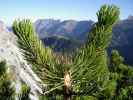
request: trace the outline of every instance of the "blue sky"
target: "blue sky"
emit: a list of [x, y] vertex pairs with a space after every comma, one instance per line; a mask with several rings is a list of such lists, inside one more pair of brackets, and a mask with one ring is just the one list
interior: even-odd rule
[[80, 20], [88, 20], [90, 19], [96, 21], [96, 13], [100, 6], [104, 4], [113, 4], [117, 5], [120, 9], [121, 13], [120, 18], [123, 19], [127, 18], [129, 15], [133, 15], [133, 0], [1, 0], [0, 3], [0, 20], [4, 21], [8, 25], [12, 23], [14, 19], [19, 18], [29, 18], [34, 21], [37, 19], [42, 18], [40, 19], [51, 18], [65, 20], [69, 19]]

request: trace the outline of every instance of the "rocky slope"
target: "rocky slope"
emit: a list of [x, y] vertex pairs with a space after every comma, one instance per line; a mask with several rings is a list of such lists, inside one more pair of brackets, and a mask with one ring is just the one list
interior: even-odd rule
[[26, 61], [22, 58], [24, 57], [22, 56], [20, 51], [17, 46], [16, 40], [17, 40], [14, 34], [10, 32], [7, 31], [4, 24], [1, 21], [0, 24], [0, 60], [6, 60], [8, 65], [10, 66], [10, 70], [12, 70], [14, 74], [16, 80], [15, 85], [16, 83], [16, 90], [19, 92], [21, 86], [21, 82], [23, 82], [27, 84], [31, 89], [31, 93], [30, 98], [31, 96], [32, 100], [38, 100], [38, 95], [36, 94], [41, 93], [42, 93], [42, 91], [40, 83], [41, 81], [35, 74], [32, 70], [30, 65], [28, 65]]

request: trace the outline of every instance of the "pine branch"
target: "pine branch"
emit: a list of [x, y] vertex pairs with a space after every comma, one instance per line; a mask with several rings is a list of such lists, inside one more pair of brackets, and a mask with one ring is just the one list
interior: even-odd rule
[[30, 21], [31, 20], [23, 20], [21, 21], [15, 21], [13, 25], [13, 30], [15, 34], [18, 38], [18, 44], [20, 49], [21, 49], [26, 60], [30, 62], [31, 64], [38, 65], [46, 65], [50, 64], [50, 63], [53, 58], [51, 49], [47, 47], [44, 47], [41, 41], [38, 39], [37, 34], [36, 34], [32, 24]]
[[[32, 68], [39, 77], [43, 82], [43, 83], [48, 85], [49, 86], [49, 84], [53, 84], [49, 87], [53, 88], [55, 88], [55, 84], [59, 83], [64, 81], [63, 71], [64, 71], [65, 67], [59, 63], [58, 63], [55, 55], [52, 50], [48, 47], [45, 47], [39, 39], [30, 20], [26, 20], [18, 21], [20, 20], [16, 21], [15, 21], [13, 25], [13, 29], [14, 33], [18, 38], [17, 43], [18, 41], [18, 45], [21, 50], [24, 57], [32, 66]], [[60, 70], [61, 68], [62, 70]]]
[[[85, 46], [80, 49], [76, 54], [73, 59], [73, 67], [70, 68], [72, 75], [74, 81], [81, 81], [84, 80], [88, 85], [88, 82], [96, 81], [99, 86], [102, 87], [101, 83], [102, 84], [104, 84], [105, 79], [107, 82], [109, 79], [109, 72], [107, 62], [107, 56], [106, 49], [108, 46], [110, 42], [112, 35], [112, 28], [113, 26], [117, 21], [119, 17], [119, 10], [116, 6], [112, 5], [112, 6], [103, 5], [99, 11], [97, 13], [98, 21], [93, 27], [89, 34], [88, 40], [85, 45]], [[84, 85], [85, 87], [83, 88], [87, 88], [86, 85]], [[86, 91], [85, 92], [89, 91], [89, 89]], [[78, 82], [74, 82], [76, 83]], [[82, 82], [81, 83], [82, 85]]]
[[[109, 72], [107, 62], [107, 54], [106, 49], [108, 46], [110, 42], [110, 40], [112, 36], [112, 28], [118, 19], [119, 15], [119, 9], [115, 6], [109, 6], [105, 5], [101, 7], [102, 8], [97, 12], [98, 21], [94, 26], [91, 31], [89, 35], [88, 41], [86, 42], [85, 46], [80, 49], [75, 55], [72, 60], [71, 63], [65, 63], [68, 61], [63, 62], [55, 59], [55, 56], [51, 49], [46, 47], [42, 45], [41, 41], [38, 38], [36, 34], [32, 24], [29, 20], [15, 21], [13, 25], [13, 30], [16, 35], [18, 38], [18, 44], [20, 49], [21, 49], [26, 60], [33, 65], [33, 69], [46, 84], [50, 85], [50, 87], [43, 93], [47, 93], [60, 89], [64, 91], [65, 92], [64, 94], [70, 95], [70, 94], [74, 92], [74, 93], [79, 92], [76, 94], [81, 93], [89, 93], [93, 94], [94, 91], [102, 91], [104, 90], [103, 86], [107, 83], [105, 80], [108, 81], [109, 79]], [[95, 84], [97, 85], [92, 85], [92, 88], [89, 88], [91, 84]], [[77, 89], [81, 90], [83, 91], [78, 92]]]
[[55, 66], [55, 62], [54, 55], [51, 49], [47, 47], [46, 47], [42, 44], [41, 40], [38, 39], [37, 34], [34, 29], [32, 23], [31, 24], [30, 20], [25, 20], [19, 21], [20, 20], [16, 21], [15, 21], [13, 25], [13, 30], [15, 34], [18, 38], [18, 45], [21, 50], [23, 53], [24, 58], [31, 64], [33, 65], [33, 68], [36, 73], [40, 76], [40, 78], [44, 80], [47, 76], [45, 75], [51, 76], [52, 80], [55, 77], [59, 77], [56, 74], [54, 69], [56, 69]]

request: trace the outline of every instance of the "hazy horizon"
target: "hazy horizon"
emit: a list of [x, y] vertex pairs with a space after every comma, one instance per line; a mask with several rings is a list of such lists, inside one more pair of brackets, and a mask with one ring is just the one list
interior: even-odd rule
[[102, 4], [113, 4], [119, 7], [120, 9], [121, 14], [120, 15], [120, 19], [126, 19], [129, 15], [133, 15], [133, 6], [132, 8], [133, 1], [131, 0], [121, 0], [121, 2], [118, 0], [81, 0], [42, 0], [20, 0], [2, 0], [0, 4], [1, 9], [0, 10], [0, 20], [5, 21], [3, 22], [7, 25], [11, 25], [13, 21], [14, 20], [18, 18], [22, 19], [23, 18], [29, 18], [33, 21], [37, 20], [38, 19], [52, 19], [67, 20], [71, 19], [72, 20], [91, 20], [96, 21], [96, 13]]

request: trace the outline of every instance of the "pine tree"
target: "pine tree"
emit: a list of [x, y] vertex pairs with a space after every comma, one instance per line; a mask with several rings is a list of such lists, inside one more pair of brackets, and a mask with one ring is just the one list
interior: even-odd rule
[[15, 90], [13, 86], [12, 87], [12, 83], [9, 75], [11, 75], [7, 72], [7, 68], [6, 63], [5, 61], [1, 61], [0, 64], [0, 100], [15, 100]]
[[21, 91], [18, 95], [18, 99], [21, 100], [30, 100], [29, 93], [30, 95], [30, 89], [26, 84], [22, 84], [21, 89]]
[[115, 92], [116, 93], [114, 97], [116, 99], [126, 100], [130, 100], [133, 99], [133, 67], [129, 66], [125, 64], [124, 63], [124, 58], [121, 56], [120, 55], [118, 51], [117, 50], [113, 50], [111, 54], [111, 68], [110, 66], [111, 75], [113, 75], [115, 73], [117, 77], [110, 77], [113, 79], [117, 82], [117, 86]]
[[72, 95], [88, 95], [97, 96], [101, 93], [106, 90], [106, 87], [109, 81], [109, 73], [107, 61], [107, 54], [106, 49], [108, 46], [110, 42], [110, 40], [112, 36], [112, 28], [113, 26], [117, 21], [119, 17], [119, 10], [116, 6], [112, 5], [111, 6], [105, 5], [103, 5], [97, 13], [98, 21], [93, 27], [89, 34], [88, 39], [88, 40], [84, 46], [77, 51], [70, 62], [67, 59], [65, 62], [61, 62], [56, 58], [56, 54], [49, 48], [43, 45], [41, 41], [39, 40], [31, 22], [29, 20], [15, 21], [13, 25], [13, 30], [15, 34], [18, 38], [18, 45], [22, 52], [25, 58], [32, 66], [32, 68], [38, 76], [42, 79], [43, 83], [47, 85], [47, 89], [44, 91], [44, 95], [56, 94], [63, 94], [64, 96], [64, 100], [70, 100], [72, 97]]

